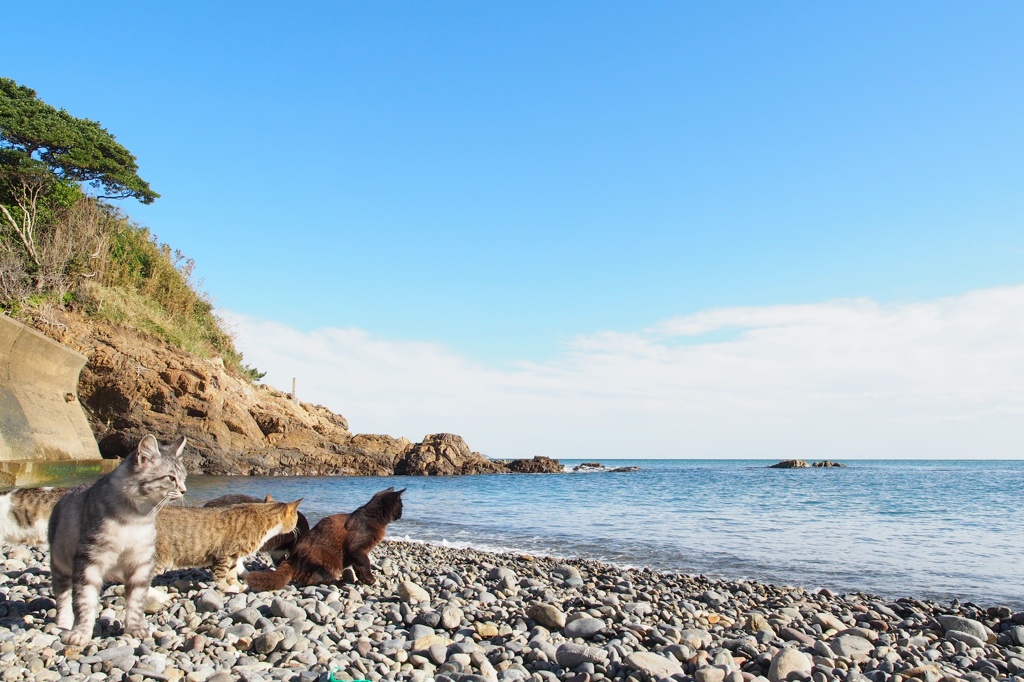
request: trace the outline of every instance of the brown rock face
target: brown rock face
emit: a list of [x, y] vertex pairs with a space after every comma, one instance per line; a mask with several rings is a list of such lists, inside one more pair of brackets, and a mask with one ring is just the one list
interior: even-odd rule
[[563, 473], [564, 467], [556, 460], [541, 456], [535, 456], [531, 459], [510, 460], [505, 463], [508, 470], [514, 473]]
[[104, 457], [120, 457], [130, 452], [147, 432], [168, 441], [184, 433], [189, 440], [186, 458], [188, 472], [225, 475], [442, 475], [508, 472], [507, 468], [471, 450], [459, 435], [434, 433], [415, 445], [407, 439], [383, 435], [351, 434], [346, 419], [324, 407], [308, 403], [295, 404], [287, 394], [266, 386], [254, 385], [226, 371], [221, 360], [201, 358], [172, 347], [139, 332], [87, 319], [74, 313], [61, 313], [58, 323], [39, 328], [43, 332], [89, 357], [79, 379], [78, 392]]
[[784, 460], [776, 464], [770, 466], [769, 468], [807, 468], [808, 464], [805, 460], [797, 459], [792, 460]]
[[489, 460], [479, 453], [471, 452], [468, 446], [461, 437], [453, 434], [442, 433], [427, 435], [422, 442], [415, 445], [395, 467], [394, 474], [399, 475], [450, 475], [488, 473], [503, 473], [508, 471], [502, 464]]

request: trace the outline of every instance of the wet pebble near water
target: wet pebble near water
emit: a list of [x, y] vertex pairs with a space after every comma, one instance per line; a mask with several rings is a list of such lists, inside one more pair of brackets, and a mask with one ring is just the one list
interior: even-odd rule
[[982, 608], [969, 603], [944, 605], [907, 598], [890, 601], [864, 594], [834, 595], [829, 592], [613, 567], [592, 562], [494, 554], [414, 543], [384, 542], [374, 552], [376, 584], [287, 588], [271, 593], [220, 594], [204, 571], [183, 571], [157, 578], [157, 589], [167, 593], [166, 603], [151, 603], [151, 636], [143, 640], [120, 636], [124, 588], [115, 584], [104, 591], [96, 638], [87, 647], [64, 647], [54, 622], [55, 605], [50, 595], [47, 553], [35, 549], [5, 545], [0, 575], [0, 682], [78, 680], [225, 682], [230, 680], [308, 682], [351, 679], [486, 682], [574, 680], [578, 682], [668, 680], [691, 682], [928, 682], [1024, 680], [1024, 615], [1003, 607]]

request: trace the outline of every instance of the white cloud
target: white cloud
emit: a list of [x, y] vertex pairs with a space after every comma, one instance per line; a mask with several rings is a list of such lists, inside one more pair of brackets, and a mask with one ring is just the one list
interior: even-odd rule
[[883, 305], [867, 299], [840, 300], [814, 304], [720, 309], [670, 319], [635, 333], [606, 332], [574, 339], [554, 361], [521, 362], [502, 368], [481, 364], [434, 343], [383, 341], [360, 329], [324, 329], [303, 333], [274, 322], [228, 314], [248, 362], [268, 372], [266, 382], [286, 389], [297, 376], [301, 398], [324, 404], [347, 416], [354, 431], [405, 435], [416, 441], [429, 432], [448, 431], [463, 434], [470, 446], [494, 457], [545, 455], [557, 457], [793, 457], [816, 458], [889, 457], [1020, 458], [1024, 450], [1024, 285], [979, 291], [932, 301]]

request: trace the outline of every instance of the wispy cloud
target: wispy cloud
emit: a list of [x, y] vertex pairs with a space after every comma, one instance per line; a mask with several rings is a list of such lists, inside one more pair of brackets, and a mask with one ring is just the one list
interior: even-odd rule
[[417, 439], [430, 432], [451, 431], [464, 435], [471, 446], [491, 456], [620, 457], [1023, 457], [1024, 446], [1024, 286], [982, 290], [931, 301], [883, 305], [868, 299], [839, 300], [813, 304], [719, 309], [671, 319], [632, 333], [607, 332], [575, 338], [552, 362], [518, 362], [501, 368], [482, 364], [436, 344], [378, 339], [363, 330], [325, 328], [306, 333], [269, 321], [228, 314], [248, 361], [268, 372], [266, 382], [285, 388], [297, 376], [301, 398], [320, 402], [347, 416], [354, 431], [391, 433]]

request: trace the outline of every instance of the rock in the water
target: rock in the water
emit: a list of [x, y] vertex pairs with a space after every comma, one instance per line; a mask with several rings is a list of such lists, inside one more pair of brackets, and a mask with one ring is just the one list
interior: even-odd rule
[[564, 466], [556, 460], [537, 455], [530, 459], [521, 459], [507, 460], [504, 462], [508, 470], [513, 473], [564, 473]]
[[811, 661], [807, 655], [794, 648], [783, 648], [772, 659], [768, 674], [769, 682], [781, 682], [788, 679], [790, 673], [797, 672], [806, 675], [810, 674], [812, 667]]
[[796, 468], [806, 468], [810, 465], [804, 460], [800, 459], [792, 459], [790, 460], [784, 460], [768, 467], [771, 468], [781, 468], [785, 469]]
[[403, 458], [396, 463], [394, 471], [395, 475], [449, 475], [491, 473], [501, 473], [508, 470], [501, 464], [488, 459], [479, 453], [473, 452], [461, 437], [453, 434], [442, 433], [427, 435], [421, 443], [416, 443]]

